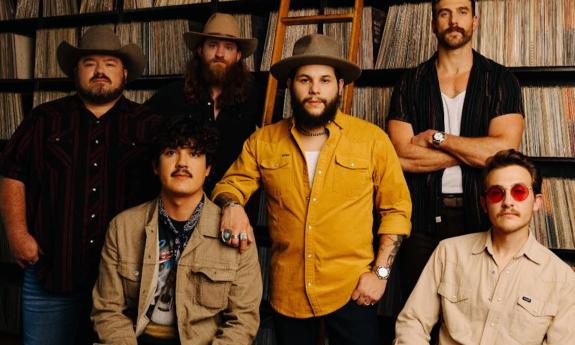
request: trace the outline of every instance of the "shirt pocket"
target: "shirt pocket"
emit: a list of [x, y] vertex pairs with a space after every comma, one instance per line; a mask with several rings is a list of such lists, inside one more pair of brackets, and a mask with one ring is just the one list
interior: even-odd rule
[[292, 173], [291, 154], [283, 154], [277, 157], [263, 159], [259, 164], [262, 178], [263, 185], [267, 194], [278, 199], [278, 203], [282, 193], [282, 188], [292, 188]]
[[471, 290], [459, 284], [454, 284], [443, 282], [441, 282], [438, 289], [438, 293], [441, 299], [442, 315], [445, 325], [454, 339], [458, 339], [461, 340], [461, 337], [466, 337], [471, 333], [467, 330], [471, 316]]
[[192, 268], [193, 274], [197, 274], [199, 287], [197, 290], [198, 295], [197, 298], [199, 304], [207, 308], [220, 310], [225, 308], [228, 303], [228, 297], [231, 286], [235, 278], [236, 272], [235, 270], [212, 266], [199, 266]]
[[137, 305], [136, 301], [138, 301], [141, 276], [140, 267], [137, 263], [123, 262], [118, 263], [118, 273], [122, 280], [122, 285], [127, 304], [128, 305]]
[[524, 295], [520, 295], [512, 311], [510, 327], [510, 336], [523, 345], [542, 344], [547, 331], [553, 318], [557, 312], [557, 305], [543, 302], [544, 301], [536, 296], [534, 297]]
[[332, 191], [348, 196], [355, 196], [360, 195], [365, 188], [371, 184], [369, 173], [369, 160], [340, 154], [336, 154], [335, 156], [334, 177], [332, 185]]
[[74, 150], [73, 140], [74, 140], [72, 131], [67, 130], [57, 131], [49, 134], [46, 140], [46, 153], [45, 162], [47, 162], [49, 170], [60, 171], [70, 169], [75, 165], [73, 154]]

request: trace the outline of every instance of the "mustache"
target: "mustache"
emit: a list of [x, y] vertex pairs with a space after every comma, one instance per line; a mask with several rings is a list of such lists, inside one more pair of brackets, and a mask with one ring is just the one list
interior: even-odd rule
[[98, 79], [104, 79], [108, 81], [109, 82], [111, 82], [110, 78], [108, 77], [103, 73], [95, 73], [93, 77], [89, 80], [92, 81]]
[[186, 168], [178, 168], [172, 172], [171, 175], [173, 177], [177, 175], [184, 174], [188, 175], [189, 177], [193, 177], [192, 173]]
[[311, 97], [307, 97], [302, 100], [302, 103], [305, 103], [312, 100], [318, 100], [325, 104], [327, 103], [327, 100], [323, 98], [317, 97], [313, 97], [313, 96]]
[[517, 211], [513, 209], [505, 209], [507, 210], [503, 210], [497, 214], [498, 217], [506, 214], [510, 214], [516, 216], [520, 216], [520, 213]]
[[218, 63], [222, 63], [226, 65], [227, 66], [228, 64], [226, 60], [222, 58], [214, 58], [209, 61], [209, 64]]
[[453, 26], [446, 30], [446, 33], [457, 32], [461, 33], [463, 35], [465, 34], [465, 30], [464, 29], [457, 26]]

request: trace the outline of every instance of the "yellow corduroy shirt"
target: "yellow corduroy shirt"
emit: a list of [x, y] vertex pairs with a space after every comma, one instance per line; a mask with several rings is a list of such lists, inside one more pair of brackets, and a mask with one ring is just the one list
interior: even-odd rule
[[406, 235], [410, 234], [411, 199], [398, 158], [388, 137], [379, 127], [338, 111], [334, 120], [327, 125], [329, 135], [320, 152], [311, 188], [305, 157], [292, 119], [286, 119], [258, 130], [244, 144], [243, 151], [212, 192], [214, 198], [223, 193], [233, 194], [243, 205], [262, 184], [266, 195], [270, 235], [272, 242], [271, 269], [271, 304], [276, 311], [287, 316], [301, 318], [325, 315], [338, 309], [348, 302], [361, 274], [370, 270], [374, 259], [373, 240], [374, 206], [381, 220], [377, 233]]

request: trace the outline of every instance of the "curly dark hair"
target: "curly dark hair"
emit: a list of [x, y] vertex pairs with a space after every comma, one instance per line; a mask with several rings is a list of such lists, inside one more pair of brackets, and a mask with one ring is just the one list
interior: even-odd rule
[[486, 190], [486, 179], [489, 173], [493, 170], [510, 166], [519, 166], [525, 168], [530, 174], [532, 178], [532, 187], [535, 194], [540, 194], [541, 192], [542, 178], [538, 171], [537, 167], [535, 165], [527, 156], [513, 149], [498, 151], [496, 154], [488, 158], [482, 173], [483, 192]]
[[[434, 20], [437, 18], [437, 14], [436, 9], [435, 10], [437, 3], [441, 0], [433, 0], [431, 1], [432, 7], [432, 16]], [[469, 0], [471, 3], [471, 7], [472, 15], [475, 16], [476, 14], [476, 0]]]
[[205, 154], [207, 167], [213, 164], [219, 140], [219, 134], [217, 128], [212, 124], [200, 118], [184, 114], [180, 114], [166, 119], [154, 139], [153, 156], [155, 164], [157, 164], [160, 156], [166, 148], [191, 147], [198, 154]]
[[[244, 103], [248, 98], [250, 89], [248, 86], [252, 81], [253, 77], [247, 69], [243, 60], [231, 65], [222, 88], [222, 92], [218, 98], [217, 102], [220, 109]], [[192, 59], [188, 62], [184, 76], [185, 83], [184, 90], [186, 101], [190, 104], [198, 104], [204, 99], [211, 97], [209, 86], [205, 80], [202, 70], [208, 68], [197, 53], [194, 53]]]

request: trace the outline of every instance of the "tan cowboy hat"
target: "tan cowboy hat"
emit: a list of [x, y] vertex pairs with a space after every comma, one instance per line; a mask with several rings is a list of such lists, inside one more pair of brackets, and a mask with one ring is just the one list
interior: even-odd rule
[[282, 81], [287, 80], [295, 68], [305, 65], [326, 65], [334, 67], [346, 84], [353, 82], [360, 76], [362, 71], [359, 66], [341, 57], [339, 46], [335, 40], [328, 36], [317, 34], [313, 34], [304, 36], [297, 40], [294, 46], [292, 56], [279, 61], [271, 66], [270, 71], [275, 78]]
[[242, 54], [242, 59], [243, 59], [253, 54], [257, 45], [257, 38], [244, 38], [240, 37], [240, 30], [239, 25], [235, 18], [231, 15], [222, 13], [214, 13], [207, 21], [203, 29], [203, 32], [188, 32], [184, 34], [184, 39], [187, 47], [194, 52], [198, 44], [207, 38], [211, 38], [229, 40], [235, 42], [238, 46]]
[[122, 46], [120, 41], [113, 31], [105, 27], [97, 26], [86, 30], [77, 47], [72, 46], [67, 41], [62, 41], [57, 49], [57, 56], [59, 65], [63, 72], [70, 77], [74, 77], [74, 71], [77, 65], [78, 59], [83, 56], [94, 54], [112, 55], [121, 58], [128, 72], [127, 81], [133, 80], [141, 75], [146, 65], [146, 58], [139, 46], [134, 44], [130, 44]]

